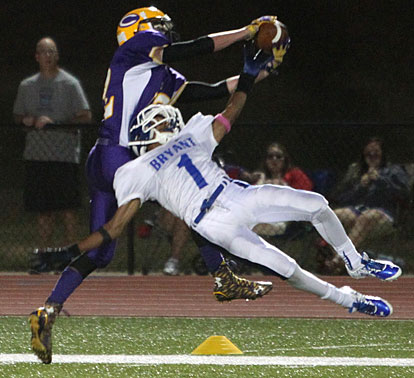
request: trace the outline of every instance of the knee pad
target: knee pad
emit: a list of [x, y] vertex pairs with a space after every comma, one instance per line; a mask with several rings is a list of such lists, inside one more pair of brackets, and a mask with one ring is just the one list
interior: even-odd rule
[[83, 253], [78, 257], [71, 262], [69, 266], [79, 272], [83, 278], [85, 278], [96, 269], [97, 269], [97, 265], [88, 257], [86, 253]]

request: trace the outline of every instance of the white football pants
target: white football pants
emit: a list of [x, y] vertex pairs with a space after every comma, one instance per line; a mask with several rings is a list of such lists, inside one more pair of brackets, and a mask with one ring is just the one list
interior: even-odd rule
[[[201, 221], [195, 228], [197, 232], [212, 242], [221, 246], [233, 254], [240, 257], [267, 267], [282, 276], [289, 279], [299, 267], [295, 260], [253, 232], [252, 228], [259, 223], [271, 223], [285, 221], [306, 221], [311, 222], [323, 238], [332, 245], [341, 256], [344, 249], [347, 254], [346, 258], [356, 262], [361, 258], [348, 237], [340, 221], [329, 207], [326, 199], [318, 193], [294, 189], [290, 187], [273, 185], [251, 186], [244, 188], [234, 183], [230, 183], [220, 195]], [[326, 295], [329, 288], [325, 285], [320, 288], [315, 280], [315, 287], [307, 287], [309, 291], [327, 299]], [[307, 290], [295, 278], [291, 283], [296, 287]]]

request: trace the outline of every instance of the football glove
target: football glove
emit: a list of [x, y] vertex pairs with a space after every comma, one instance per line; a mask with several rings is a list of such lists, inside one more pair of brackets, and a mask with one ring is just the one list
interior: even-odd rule
[[287, 44], [277, 47], [273, 47], [272, 52], [273, 57], [271, 61], [266, 65], [265, 70], [270, 74], [276, 73], [277, 75], [277, 68], [282, 64], [284, 56], [286, 53], [290, 45], [290, 39]]
[[248, 40], [253, 39], [257, 33], [261, 25], [266, 22], [273, 23], [277, 20], [277, 16], [271, 16], [267, 15], [269, 16], [263, 16], [252, 21], [247, 27], [249, 34]]
[[30, 257], [30, 270], [32, 273], [55, 272], [60, 272], [76, 257], [80, 255], [80, 251], [77, 244], [75, 244], [70, 246], [55, 248], [35, 249], [32, 253]]
[[247, 42], [244, 46], [244, 61], [243, 72], [251, 76], [255, 77], [259, 74], [260, 70], [265, 69], [268, 64], [274, 59], [274, 56], [267, 53], [262, 50], [256, 50], [255, 45], [253, 41]]

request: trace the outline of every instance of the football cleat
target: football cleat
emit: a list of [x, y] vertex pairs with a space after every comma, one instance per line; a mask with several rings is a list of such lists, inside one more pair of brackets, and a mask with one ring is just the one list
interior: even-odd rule
[[238, 299], [254, 300], [267, 294], [272, 290], [272, 282], [264, 281], [253, 281], [238, 277], [231, 271], [226, 262], [223, 261], [216, 272], [211, 273], [215, 280], [215, 283], [213, 293], [218, 301], [223, 302]]
[[41, 307], [31, 313], [29, 319], [32, 334], [31, 341], [32, 349], [38, 358], [45, 364], [50, 364], [52, 360], [52, 328], [57, 315], [60, 310], [60, 306], [45, 305], [45, 307]]
[[346, 268], [350, 276], [356, 279], [364, 278], [368, 276], [372, 276], [385, 281], [389, 281], [397, 279], [402, 273], [402, 271], [400, 267], [390, 261], [382, 260], [378, 260], [370, 259], [366, 252], [363, 251], [361, 261], [362, 265], [359, 267], [353, 270], [346, 263]]
[[354, 302], [350, 308], [349, 307], [349, 312], [352, 313], [357, 311], [358, 312], [373, 316], [386, 317], [393, 313], [393, 308], [390, 303], [380, 297], [364, 295], [354, 290], [348, 286], [345, 286], [339, 289], [344, 293], [352, 295]]

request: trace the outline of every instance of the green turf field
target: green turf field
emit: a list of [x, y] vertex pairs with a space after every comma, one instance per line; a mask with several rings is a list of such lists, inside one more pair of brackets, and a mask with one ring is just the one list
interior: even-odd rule
[[[54, 353], [57, 359], [60, 355], [80, 356], [83, 362], [42, 364], [35, 362], [14, 362], [0, 363], [0, 377], [239, 377], [414, 377], [414, 321], [360, 320], [317, 320], [295, 319], [214, 319], [68, 317], [62, 316], [57, 320], [54, 330]], [[0, 317], [0, 357], [11, 354], [26, 358], [31, 355], [27, 317]], [[239, 356], [224, 356], [227, 360], [211, 360], [197, 364], [177, 362], [173, 358], [192, 358], [191, 353], [195, 348], [211, 335], [224, 335], [245, 354]], [[133, 357], [138, 354], [150, 360], [145, 362], [123, 361], [108, 363], [104, 355], [113, 355]], [[274, 360], [278, 357], [304, 357], [294, 363], [275, 365]], [[269, 357], [264, 364], [244, 365], [245, 360], [257, 357]], [[98, 355], [100, 362], [88, 362], [87, 356]], [[310, 357], [319, 358], [315, 365], [304, 363]], [[360, 358], [374, 358], [375, 363], [369, 362]], [[166, 357], [167, 361], [159, 362], [156, 358]], [[323, 366], [326, 361], [331, 361], [329, 366]], [[215, 355], [201, 358], [216, 358]], [[387, 361], [391, 361], [391, 366], [387, 366]]]

